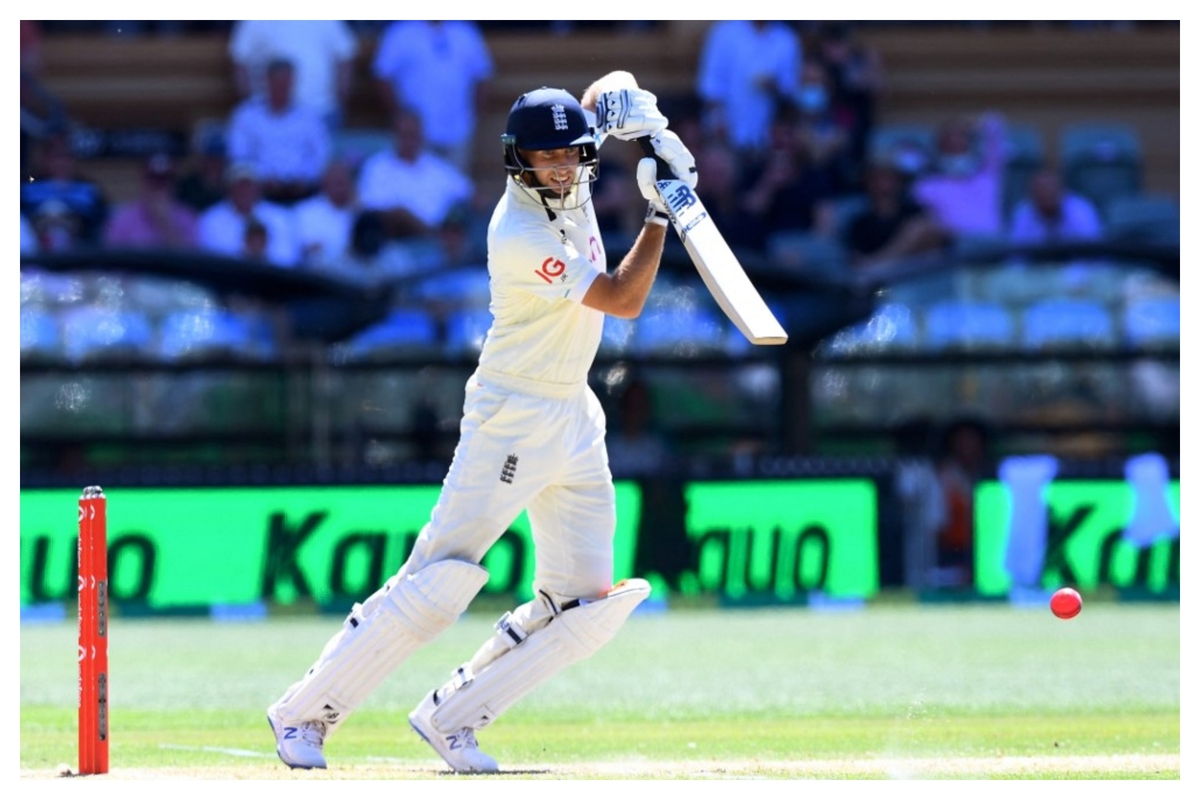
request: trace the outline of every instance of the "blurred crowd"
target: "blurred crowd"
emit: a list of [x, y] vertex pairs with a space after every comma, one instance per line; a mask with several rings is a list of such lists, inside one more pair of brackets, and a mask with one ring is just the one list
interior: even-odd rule
[[378, 101], [391, 125], [374, 140], [356, 143], [343, 136], [345, 107], [361, 45], [358, 34], [346, 21], [250, 21], [234, 23], [229, 31], [229, 68], [240, 97], [225, 119], [196, 126], [187, 154], [150, 153], [143, 164], [137, 197], [110, 204], [107, 189], [89, 176], [73, 151], [71, 117], [39, 81], [41, 23], [22, 21], [22, 250], [55, 252], [81, 247], [194, 249], [216, 255], [263, 261], [279, 267], [374, 267], [404, 273], [443, 255], [441, 245], [479, 217], [468, 161], [480, 86], [492, 76], [493, 66], [484, 38], [474, 23], [401, 21], [382, 28], [371, 69]]
[[[22, 249], [56, 251], [81, 246], [198, 248], [215, 254], [266, 261], [279, 266], [363, 267], [401, 274], [445, 260], [448, 237], [458, 258], [477, 259], [491, 196], [477, 191], [472, 172], [479, 116], [495, 71], [484, 30], [475, 22], [250, 21], [227, 23], [106, 22], [102, 30], [115, 35], [177, 34], [212, 29], [228, 35], [228, 67], [240, 99], [224, 118], [196, 126], [186, 154], [153, 153], [145, 160], [139, 196], [110, 208], [105, 187], [90, 178], [73, 153], [71, 116], [41, 82], [43, 29], [72, 31], [73, 23], [21, 21]], [[659, 98], [673, 126], [698, 157], [700, 194], [735, 248], [795, 269], [866, 267], [915, 254], [939, 252], [961, 241], [984, 237], [1022, 243], [1099, 238], [1105, 234], [1103, 198], [1064, 184], [1062, 167], [1014, 177], [1013, 136], [999, 112], [947, 119], [937, 128], [903, 135], [879, 122], [878, 104], [888, 76], [878, 53], [861, 41], [854, 24], [729, 20], [710, 25], [697, 58], [693, 92]], [[619, 240], [636, 235], [637, 215], [626, 190], [628, 163], [606, 160], [595, 202], [603, 226]], [[379, 116], [390, 124], [373, 136], [345, 129], [346, 110], [365, 36], [375, 41], [369, 71]]]

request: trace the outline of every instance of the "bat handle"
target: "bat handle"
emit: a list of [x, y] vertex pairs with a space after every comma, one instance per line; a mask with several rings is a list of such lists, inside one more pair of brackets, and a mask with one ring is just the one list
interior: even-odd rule
[[659, 179], [676, 177], [674, 172], [667, 161], [657, 154], [652, 144], [650, 136], [644, 136], [634, 140], [638, 143], [645, 157], [653, 158], [657, 162], [658, 174]]

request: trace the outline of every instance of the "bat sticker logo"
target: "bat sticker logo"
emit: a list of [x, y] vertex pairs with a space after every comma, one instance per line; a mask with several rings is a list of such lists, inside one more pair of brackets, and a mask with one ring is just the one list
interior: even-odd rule
[[680, 237], [684, 236], [708, 216], [698, 198], [685, 183], [674, 181], [659, 181], [659, 187], [664, 201], [673, 220], [679, 227]]
[[687, 185], [680, 182], [672, 181], [670, 190], [664, 193], [664, 199], [672, 212], [677, 216], [684, 211], [697, 203], [698, 199], [692, 191]]

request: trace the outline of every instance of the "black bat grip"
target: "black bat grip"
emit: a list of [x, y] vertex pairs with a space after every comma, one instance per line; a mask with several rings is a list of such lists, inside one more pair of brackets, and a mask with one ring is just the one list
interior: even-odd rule
[[676, 177], [669, 163], [655, 152], [650, 136], [644, 136], [636, 139], [644, 155], [654, 159], [657, 163], [657, 175], [658, 179], [670, 179]]

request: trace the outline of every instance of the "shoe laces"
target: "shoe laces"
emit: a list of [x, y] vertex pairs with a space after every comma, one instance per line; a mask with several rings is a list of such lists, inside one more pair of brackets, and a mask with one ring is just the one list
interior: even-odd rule
[[317, 720], [310, 720], [302, 723], [298, 726], [300, 739], [306, 743], [318, 748], [322, 748], [326, 727], [325, 723]]
[[467, 748], [478, 749], [478, 743], [473, 729], [467, 728], [463, 728], [459, 735], [459, 739]]

